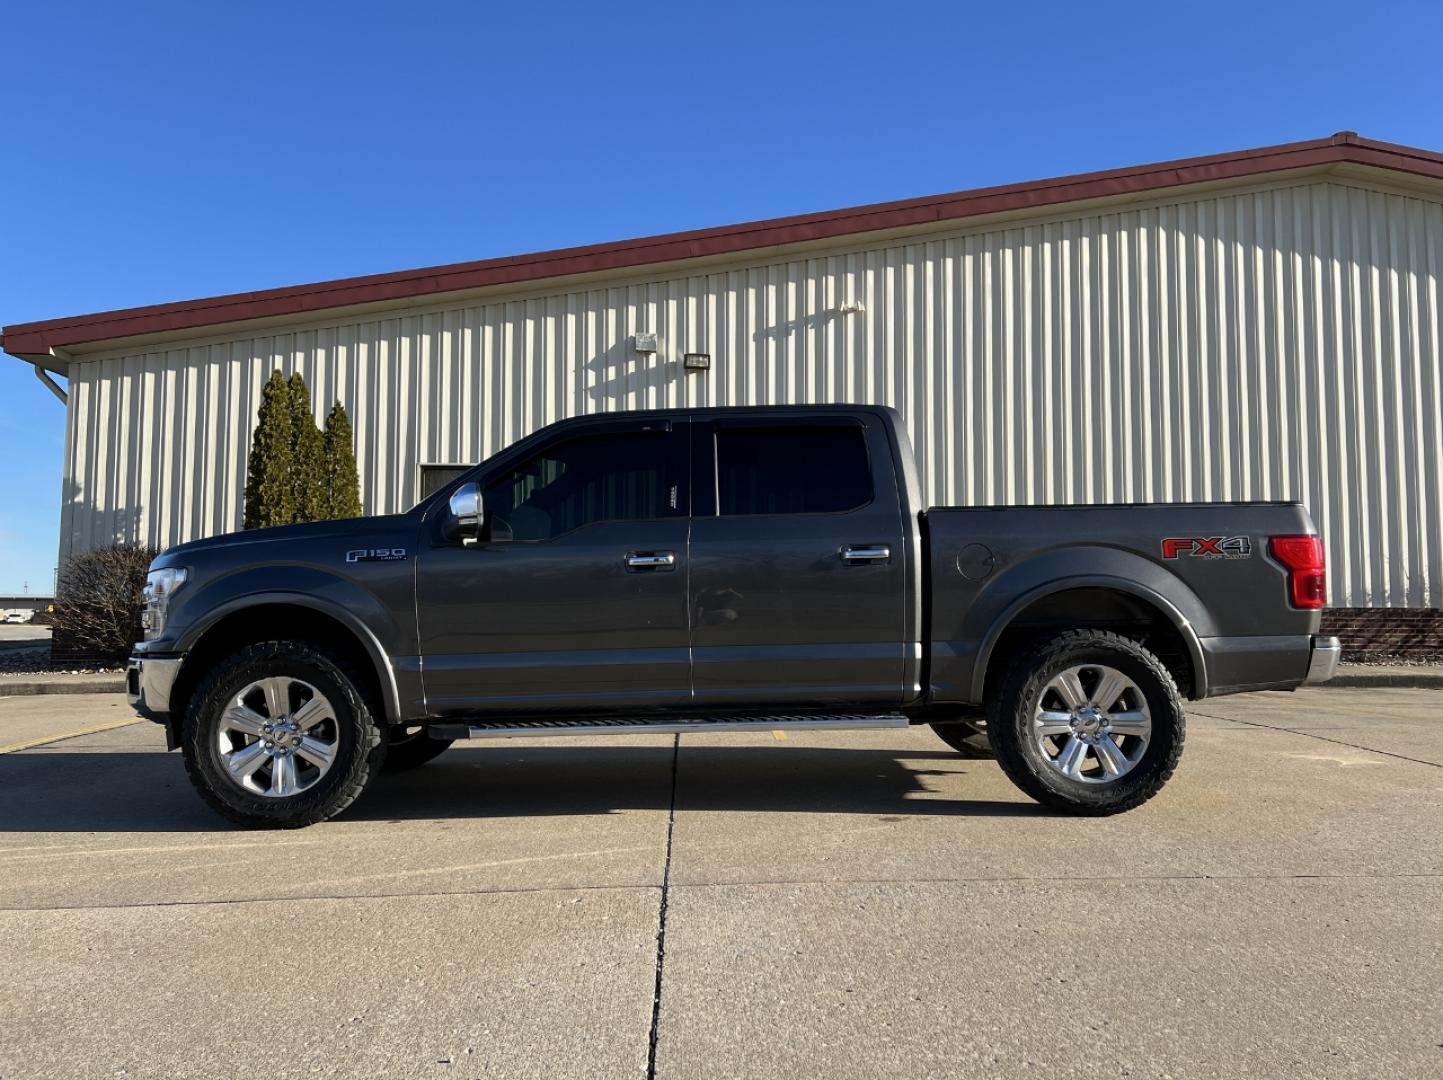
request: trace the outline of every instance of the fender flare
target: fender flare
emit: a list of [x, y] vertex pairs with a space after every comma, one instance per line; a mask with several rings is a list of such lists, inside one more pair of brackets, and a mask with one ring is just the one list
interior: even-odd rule
[[202, 641], [211, 630], [228, 617], [248, 609], [269, 605], [282, 605], [306, 608], [333, 619], [351, 632], [359, 642], [367, 655], [378, 678], [387, 721], [401, 716], [400, 698], [393, 667], [388, 656], [369, 627], [348, 610], [307, 593], [284, 590], [273, 590], [257, 593], [248, 593], [231, 599], [208, 611], [204, 617], [188, 627], [177, 645], [180, 652], [187, 655]]
[[1089, 574], [1050, 581], [1027, 592], [1013, 602], [994, 620], [980, 644], [972, 677], [972, 701], [982, 702], [987, 672], [995, 646], [1002, 635], [1021, 612], [1038, 601], [1052, 595], [1083, 588], [1102, 588], [1131, 595], [1154, 606], [1166, 616], [1184, 640], [1193, 666], [1193, 698], [1206, 697], [1208, 680], [1205, 654], [1195, 628], [1174, 603], [1158, 591], [1128, 579], [1105, 574]]

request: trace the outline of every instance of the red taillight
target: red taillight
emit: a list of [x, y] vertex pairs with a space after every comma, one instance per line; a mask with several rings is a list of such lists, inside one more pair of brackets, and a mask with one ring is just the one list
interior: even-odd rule
[[1293, 606], [1305, 609], [1318, 609], [1324, 606], [1326, 594], [1326, 563], [1324, 549], [1320, 538], [1316, 535], [1298, 535], [1294, 536], [1278, 536], [1270, 538], [1270, 549], [1273, 556], [1288, 569], [1290, 597]]

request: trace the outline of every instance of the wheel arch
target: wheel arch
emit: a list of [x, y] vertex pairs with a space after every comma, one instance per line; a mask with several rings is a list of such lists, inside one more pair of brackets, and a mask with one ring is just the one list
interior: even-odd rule
[[189, 629], [179, 644], [185, 658], [172, 690], [170, 715], [175, 726], [183, 720], [189, 697], [213, 663], [236, 649], [261, 641], [294, 638], [330, 645], [342, 651], [362, 674], [370, 676], [370, 684], [365, 688], [382, 707], [385, 721], [393, 724], [402, 715], [393, 667], [373, 632], [350, 612], [309, 595], [292, 593], [253, 594], [218, 607], [207, 618]]
[[1162, 593], [1135, 581], [1110, 575], [1080, 575], [1046, 583], [1019, 596], [993, 622], [981, 641], [972, 678], [972, 701], [983, 701], [1014, 643], [1048, 628], [1094, 628], [1116, 629], [1129, 626], [1151, 632], [1155, 639], [1153, 650], [1173, 674], [1184, 697], [1196, 699], [1207, 695], [1206, 659], [1196, 629], [1180, 609]]

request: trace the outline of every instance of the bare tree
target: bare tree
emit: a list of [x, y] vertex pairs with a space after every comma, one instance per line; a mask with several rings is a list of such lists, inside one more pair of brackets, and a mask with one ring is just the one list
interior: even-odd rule
[[133, 644], [141, 639], [142, 593], [149, 565], [158, 552], [156, 548], [119, 545], [75, 554], [65, 559], [58, 571], [54, 627], [56, 638], [64, 640], [69, 647], [93, 651], [98, 658], [121, 660], [128, 656]]

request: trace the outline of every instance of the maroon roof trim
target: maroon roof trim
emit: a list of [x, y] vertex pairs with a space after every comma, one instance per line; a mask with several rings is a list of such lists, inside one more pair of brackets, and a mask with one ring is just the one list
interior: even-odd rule
[[114, 339], [416, 297], [737, 252], [1111, 196], [1136, 194], [1203, 182], [1235, 179], [1288, 170], [1351, 163], [1443, 180], [1443, 154], [1365, 139], [1344, 131], [1329, 138], [755, 222], [528, 254], [11, 325], [3, 330], [3, 350], [15, 356], [42, 356], [54, 349]]

